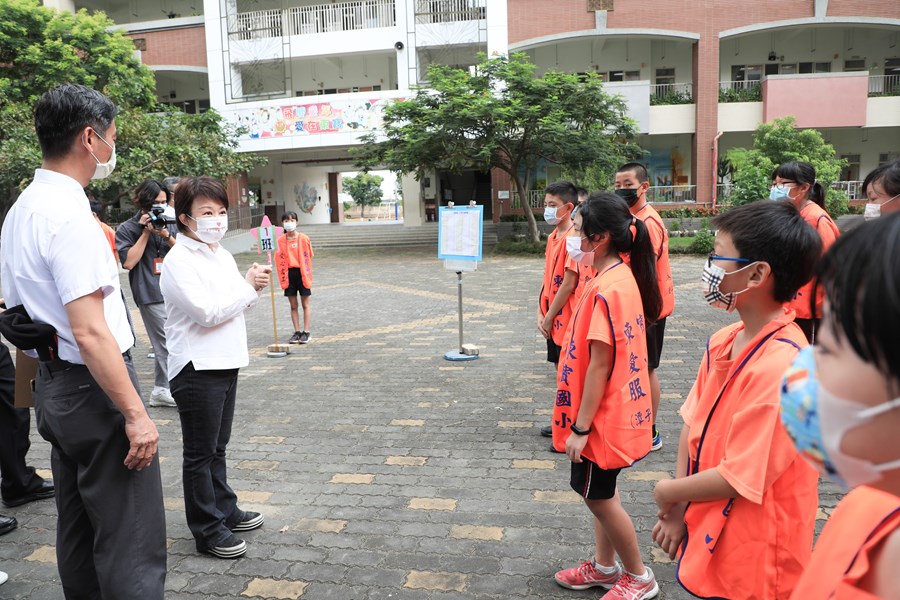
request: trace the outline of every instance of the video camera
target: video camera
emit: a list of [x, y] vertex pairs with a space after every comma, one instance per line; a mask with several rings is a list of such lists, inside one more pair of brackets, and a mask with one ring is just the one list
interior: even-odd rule
[[167, 208], [167, 204], [154, 204], [148, 214], [153, 228], [159, 230], [165, 229], [170, 222], [164, 214]]

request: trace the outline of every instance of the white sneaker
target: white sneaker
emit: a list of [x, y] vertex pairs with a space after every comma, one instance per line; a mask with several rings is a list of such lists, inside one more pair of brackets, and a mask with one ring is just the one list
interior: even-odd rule
[[150, 396], [149, 405], [152, 407], [176, 407], [177, 405], [168, 388], [159, 387], [155, 387]]
[[8, 577], [8, 575], [4, 572], [0, 571], [0, 585], [1, 585], [7, 581]]

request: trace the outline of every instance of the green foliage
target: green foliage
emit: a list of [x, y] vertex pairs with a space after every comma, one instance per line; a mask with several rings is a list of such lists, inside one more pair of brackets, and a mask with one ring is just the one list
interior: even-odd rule
[[702, 206], [698, 208], [682, 207], [671, 209], [661, 209], [657, 211], [661, 218], [669, 218], [686, 219], [707, 217], [711, 217], [716, 215], [724, 210], [721, 208], [712, 209], [711, 207]]
[[251, 154], [237, 154], [237, 129], [224, 121], [219, 114], [211, 110], [201, 115], [189, 115], [171, 108], [161, 109], [156, 106], [154, 75], [135, 59], [133, 42], [119, 32], [108, 29], [114, 24], [102, 13], [54, 11], [43, 7], [35, 0], [0, 0], [0, 107], [0, 198], [0, 215], [4, 214], [20, 190], [27, 185], [42, 160], [33, 125], [33, 107], [39, 96], [49, 89], [65, 82], [77, 82], [102, 91], [116, 103], [121, 112], [117, 117], [117, 168], [109, 178], [91, 183], [90, 189], [97, 197], [109, 200], [127, 197], [135, 185], [148, 178], [162, 178], [170, 175], [227, 177], [265, 163], [267, 159]]
[[[627, 116], [626, 106], [621, 97], [607, 94], [598, 76], [551, 72], [536, 78], [534, 67], [521, 52], [510, 56], [489, 59], [482, 53], [475, 72], [442, 65], [431, 65], [428, 72], [428, 87], [418, 89], [414, 97], [391, 104], [385, 111], [383, 130], [363, 136], [363, 145], [351, 150], [361, 170], [388, 168], [422, 177], [430, 168], [458, 172], [467, 169], [500, 169], [509, 175], [520, 198], [527, 197], [526, 191], [534, 188], [528, 176], [540, 160], [563, 167], [564, 172], [584, 174], [592, 168], [610, 172], [624, 159], [639, 154], [641, 150], [630, 141], [636, 134], [634, 123]], [[525, 210], [531, 237], [535, 242], [540, 238], [532, 211]]]
[[671, 222], [669, 227], [669, 231], [680, 231], [681, 229], [681, 225], [680, 221], [676, 220]]
[[365, 206], [372, 206], [381, 204], [383, 196], [383, 192], [380, 186], [383, 182], [383, 177], [364, 172], [360, 172], [353, 178], [343, 177], [343, 190], [353, 198], [355, 203], [361, 207], [361, 217], [365, 216], [364, 215]]
[[543, 255], [546, 249], [546, 240], [542, 240], [537, 242], [521, 237], [514, 236], [501, 239], [494, 247], [494, 252], [498, 254], [517, 255]]
[[732, 205], [741, 205], [761, 199], [768, 198], [772, 172], [780, 164], [791, 161], [810, 162], [816, 170], [817, 180], [827, 192], [827, 207], [831, 215], [836, 217], [847, 211], [847, 198], [843, 193], [829, 189], [839, 176], [845, 160], [837, 158], [834, 147], [826, 142], [819, 131], [814, 129], [796, 129], [794, 117], [786, 117], [759, 125], [754, 133], [754, 145], [752, 149], [738, 148], [730, 150], [726, 156], [734, 168], [733, 181], [734, 187], [729, 199]]
[[715, 235], [709, 229], [701, 229], [694, 237], [689, 247], [691, 253], [696, 254], [707, 255], [714, 250]]
[[692, 95], [688, 92], [672, 90], [663, 95], [651, 94], [650, 99], [650, 106], [663, 105], [693, 104]]
[[524, 214], [505, 214], [499, 217], [499, 222], [523, 222], [527, 220]]
[[725, 88], [719, 88], [718, 99], [720, 103], [745, 102], [758, 102], [762, 100], [762, 91], [761, 84], [757, 84], [749, 87]]

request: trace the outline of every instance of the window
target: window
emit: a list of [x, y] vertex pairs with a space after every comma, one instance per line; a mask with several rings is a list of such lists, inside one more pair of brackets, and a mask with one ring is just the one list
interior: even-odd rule
[[885, 60], [884, 70], [884, 74], [887, 75], [900, 76], [900, 58], [890, 58]]
[[793, 63], [787, 64], [781, 64], [780, 74], [785, 75], [792, 75], [798, 73], [797, 68], [797, 64]]
[[831, 72], [831, 62], [801, 62], [799, 65], [799, 74], [822, 73], [827, 73]]
[[842, 168], [840, 176], [840, 181], [858, 181], [860, 172], [860, 154], [842, 154], [841, 158], [847, 161], [848, 164]]
[[208, 111], [210, 107], [210, 100], [206, 99], [205, 100], [201, 99], [202, 100], [198, 100], [198, 107], [200, 114], [204, 113]]
[[657, 68], [655, 75], [655, 83], [658, 85], [670, 85], [675, 83], [675, 68]]
[[852, 59], [844, 61], [844, 72], [858, 71], [862, 71], [866, 70], [865, 63], [865, 59]]
[[732, 80], [735, 81], [757, 82], [761, 81], [763, 69], [762, 65], [734, 65], [732, 68]]

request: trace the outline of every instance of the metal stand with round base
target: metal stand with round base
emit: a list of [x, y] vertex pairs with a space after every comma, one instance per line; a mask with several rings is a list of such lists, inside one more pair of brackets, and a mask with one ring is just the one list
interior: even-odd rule
[[444, 354], [444, 358], [449, 361], [470, 361], [479, 358], [478, 354], [474, 355], [469, 355], [461, 353], [457, 350], [453, 350], [448, 352]]
[[272, 358], [279, 358], [284, 357], [290, 354], [290, 350], [289, 346], [281, 344], [272, 344], [267, 347], [267, 357]]

